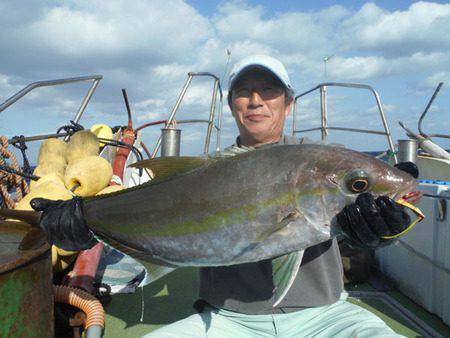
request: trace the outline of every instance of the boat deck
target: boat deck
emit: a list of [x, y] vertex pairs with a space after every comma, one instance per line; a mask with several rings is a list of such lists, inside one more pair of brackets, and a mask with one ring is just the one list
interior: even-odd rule
[[[112, 296], [110, 304], [105, 305], [106, 314], [106, 327], [104, 337], [139, 337], [160, 327], [186, 317], [196, 312], [191, 305], [197, 299], [198, 285], [198, 270], [194, 268], [184, 268], [176, 271], [132, 294], [121, 294]], [[351, 294], [350, 301], [371, 311], [384, 320], [396, 332], [407, 337], [450, 337], [450, 328], [441, 321], [438, 317], [431, 314], [397, 291], [379, 292], [367, 283], [345, 288]]]

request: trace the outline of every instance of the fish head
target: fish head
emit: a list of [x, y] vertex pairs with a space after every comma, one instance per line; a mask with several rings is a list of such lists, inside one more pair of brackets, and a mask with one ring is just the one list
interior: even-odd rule
[[373, 194], [375, 198], [384, 195], [397, 200], [415, 189], [417, 184], [415, 179], [411, 175], [392, 166], [388, 163], [365, 154], [348, 149], [329, 146], [313, 146], [307, 161], [301, 165], [299, 160], [296, 183], [296, 208], [300, 210], [304, 220], [323, 232], [329, 232], [334, 217], [347, 205], [354, 202], [359, 194], [367, 192]]
[[417, 185], [417, 182], [412, 175], [393, 166], [388, 163], [363, 153], [358, 152], [346, 149], [341, 149], [334, 152], [333, 156], [337, 162], [333, 172], [330, 172], [327, 178], [332, 183], [339, 189], [340, 193], [353, 201], [359, 194], [367, 192], [372, 193], [375, 197], [382, 196], [387, 196], [395, 200], [402, 198], [406, 194], [415, 190]]

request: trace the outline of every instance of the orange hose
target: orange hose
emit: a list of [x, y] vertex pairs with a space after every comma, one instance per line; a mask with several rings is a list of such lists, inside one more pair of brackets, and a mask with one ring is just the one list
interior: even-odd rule
[[53, 286], [55, 302], [64, 303], [69, 304], [78, 308], [85, 312], [86, 316], [85, 329], [87, 329], [91, 326], [96, 325], [100, 326], [104, 329], [105, 315], [104, 310], [102, 305], [95, 297], [88, 293], [82, 290], [77, 289], [66, 286], [58, 285]]

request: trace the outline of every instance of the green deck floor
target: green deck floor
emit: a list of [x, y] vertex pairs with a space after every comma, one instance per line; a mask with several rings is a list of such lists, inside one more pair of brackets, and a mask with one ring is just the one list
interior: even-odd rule
[[[115, 337], [128, 338], [139, 337], [161, 326], [171, 323], [195, 313], [192, 305], [197, 298], [198, 292], [198, 269], [192, 268], [186, 268], [184, 269], [179, 269], [151, 284], [133, 294], [122, 294], [114, 295], [110, 303], [105, 305], [106, 317], [106, 321], [104, 337], [111, 338]], [[144, 314], [141, 322], [142, 306], [142, 293], [144, 296]]]
[[[198, 289], [198, 270], [193, 268], [178, 269], [169, 275], [133, 294], [122, 294], [113, 296], [111, 302], [105, 306], [106, 316], [106, 326], [104, 334], [105, 338], [120, 337], [139, 337], [159, 327], [181, 319], [195, 312], [191, 304], [197, 299]], [[382, 300], [375, 297], [362, 298], [360, 299], [350, 298], [350, 301], [371, 311], [381, 318], [392, 328], [397, 332], [408, 337], [422, 337], [419, 331], [406, 319], [400, 315]], [[450, 327], [446, 326], [439, 318], [429, 313], [397, 291], [389, 291], [389, 295], [430, 327], [444, 337], [450, 337]], [[346, 288], [351, 291], [376, 291], [367, 284]], [[142, 294], [144, 298], [144, 314], [141, 322], [142, 306]]]

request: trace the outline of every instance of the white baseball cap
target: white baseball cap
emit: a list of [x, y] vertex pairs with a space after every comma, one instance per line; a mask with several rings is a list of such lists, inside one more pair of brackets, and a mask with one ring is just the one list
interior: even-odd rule
[[267, 70], [277, 77], [288, 90], [293, 93], [293, 88], [292, 88], [288, 74], [283, 64], [278, 60], [272, 57], [265, 55], [251, 55], [241, 60], [240, 62], [236, 63], [230, 73], [229, 78], [228, 89], [230, 93], [233, 86], [242, 73], [252, 68], [263, 68]]

